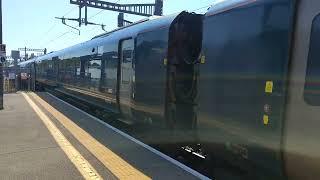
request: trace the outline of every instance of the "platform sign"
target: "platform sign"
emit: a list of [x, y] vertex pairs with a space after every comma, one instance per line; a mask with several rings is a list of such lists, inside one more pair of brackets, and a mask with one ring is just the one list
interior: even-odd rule
[[273, 91], [273, 81], [266, 81], [265, 90], [266, 93], [272, 93]]
[[6, 59], [6, 45], [4, 44], [0, 44], [0, 63], [4, 63]]
[[6, 57], [6, 45], [4, 44], [0, 44], [0, 57]]
[[10, 80], [14, 80], [15, 78], [15, 73], [9, 73], [8, 77]]
[[27, 80], [28, 78], [28, 74], [26, 73], [21, 73], [21, 79], [23, 80]]

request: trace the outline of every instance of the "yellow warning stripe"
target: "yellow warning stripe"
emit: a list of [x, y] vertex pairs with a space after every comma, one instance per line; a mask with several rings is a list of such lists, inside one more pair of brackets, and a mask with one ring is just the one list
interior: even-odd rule
[[152, 179], [131, 165], [113, 152], [105, 146], [99, 142], [88, 133], [81, 128], [71, 120], [46, 102], [37, 95], [35, 93], [31, 93], [35, 100], [38, 102], [58, 120], [64, 127], [68, 129], [73, 136], [80, 142], [109, 170], [119, 179], [137, 179], [141, 180], [146, 179]]
[[100, 176], [87, 160], [77, 151], [65, 137], [61, 132], [53, 123], [47, 115], [35, 104], [27, 94], [23, 93], [22, 94], [23, 96], [33, 109], [40, 118], [56, 141], [61, 148], [78, 170], [85, 179], [96, 179], [94, 180], [102, 179]]

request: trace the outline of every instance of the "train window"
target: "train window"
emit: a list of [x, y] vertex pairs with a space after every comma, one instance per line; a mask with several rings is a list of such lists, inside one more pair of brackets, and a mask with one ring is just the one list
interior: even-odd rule
[[118, 66], [118, 52], [114, 52], [116, 51], [112, 52], [106, 53], [107, 65], [108, 68], [117, 68]]
[[87, 77], [88, 76], [87, 72], [88, 74], [88, 62], [89, 60], [87, 56], [84, 56], [80, 57], [80, 70], [79, 68], [80, 72], [80, 77], [83, 78]]
[[75, 73], [77, 78], [80, 78], [81, 76], [81, 62], [79, 57], [75, 64], [75, 70], [76, 72]]
[[50, 80], [54, 80], [55, 75], [54, 72], [53, 65], [53, 61], [49, 60], [48, 62], [47, 73], [47, 78]]
[[[159, 29], [159, 30], [147, 32], [145, 33], [139, 34], [137, 38], [137, 46], [139, 46], [139, 50], [137, 50], [137, 56], [136, 63], [141, 63], [139, 62], [140, 60], [142, 64], [145, 61], [150, 61], [149, 63], [153, 60], [155, 60], [157, 64], [158, 63], [162, 63], [162, 61], [166, 53], [166, 48], [167, 44], [166, 39], [168, 39], [167, 35], [167, 29]], [[152, 72], [153, 70], [149, 68]], [[150, 65], [151, 64], [146, 64], [146, 65]], [[158, 66], [158, 65], [159, 64], [155, 65]]]
[[315, 17], [313, 21], [311, 34], [310, 38], [310, 42], [308, 60], [305, 85], [304, 93], [304, 97], [305, 101], [311, 105], [319, 106], [320, 104], [320, 50], [319, 52], [320, 44], [320, 15], [319, 15]]
[[53, 64], [51, 60], [48, 65], [48, 69], [53, 69]]
[[121, 61], [122, 59], [121, 66], [121, 80], [123, 84], [127, 84], [130, 83], [130, 80], [132, 76], [132, 62], [133, 56], [134, 44], [132, 38], [131, 40], [127, 40], [123, 41], [122, 48], [122, 54]]
[[97, 91], [99, 87], [100, 83], [101, 76], [102, 56], [98, 54], [90, 56], [92, 55], [83, 56], [79, 58], [74, 58], [73, 65], [75, 66], [73, 67], [74, 71], [73, 74], [75, 74], [75, 79], [76, 83], [75, 84], [84, 88], [88, 88]]
[[63, 60], [59, 61], [59, 76], [60, 82], [61, 80], [64, 84], [65, 80], [64, 82], [65, 79], [65, 77], [66, 71], [65, 73], [66, 69], [66, 60]]
[[129, 49], [127, 50], [123, 50], [123, 63], [127, 63], [132, 62], [132, 58], [134, 58], [132, 56], [133, 50]]
[[74, 57], [72, 58], [73, 60], [73, 65], [74, 63], [73, 69], [74, 67], [74, 74], [73, 83], [75, 86], [79, 86], [78, 85], [80, 82], [80, 58], [78, 57]]
[[90, 78], [91, 86], [89, 86], [93, 88], [93, 90], [97, 90], [99, 87], [100, 80], [101, 76], [101, 56], [98, 56], [91, 59], [90, 60], [89, 64], [88, 71], [90, 75]]
[[117, 48], [118, 50], [118, 44], [111, 44], [113, 45], [105, 46], [104, 49], [103, 60], [105, 63], [104, 67], [103, 76], [104, 76], [101, 82], [101, 91], [114, 94], [115, 93], [116, 93], [117, 80], [118, 60], [118, 53]]
[[46, 78], [47, 76], [47, 64], [48, 66], [47, 60], [43, 60], [41, 63], [41, 67], [40, 65], [41, 71], [40, 69], [41, 73], [41, 77], [43, 78]]
[[86, 88], [90, 87], [90, 83], [89, 64], [89, 60], [90, 60], [89, 56], [83, 56], [79, 58], [81, 60], [78, 63], [79, 67], [77, 67], [76, 72], [76, 82], [78, 87], [81, 87]]
[[[137, 36], [135, 54], [135, 76], [136, 92], [142, 91], [143, 93], [135, 93], [135, 100], [142, 100], [147, 103], [146, 106], [156, 106], [160, 107], [164, 104], [164, 100], [161, 96], [164, 96], [163, 84], [166, 80], [165, 78], [166, 68], [164, 64], [164, 61], [167, 54], [169, 28], [165, 27], [154, 30], [141, 33]], [[159, 96], [154, 96], [154, 94], [158, 94]], [[144, 93], [145, 92], [154, 92], [152, 93]]]
[[66, 60], [65, 65], [65, 79], [66, 83], [71, 84], [73, 83], [74, 75], [75, 74], [74, 71], [74, 60], [73, 58], [71, 59], [66, 59], [65, 62]]

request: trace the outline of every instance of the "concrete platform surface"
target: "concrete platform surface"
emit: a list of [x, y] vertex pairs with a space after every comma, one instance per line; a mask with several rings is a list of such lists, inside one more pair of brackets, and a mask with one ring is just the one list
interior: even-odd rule
[[45, 126], [21, 94], [6, 94], [4, 97], [4, 110], [0, 110], [0, 179], [83, 179], [82, 176], [70, 161], [55, 141]]
[[0, 179], [207, 179], [206, 177], [159, 152], [128, 135], [116, 129], [94, 117], [66, 103], [47, 93], [18, 93], [4, 95], [4, 110], [0, 110]]

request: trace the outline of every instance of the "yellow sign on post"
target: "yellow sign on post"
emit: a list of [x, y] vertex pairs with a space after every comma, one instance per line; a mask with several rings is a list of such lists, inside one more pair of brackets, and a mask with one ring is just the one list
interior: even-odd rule
[[201, 64], [204, 64], [206, 60], [206, 57], [203, 55], [202, 54], [200, 61]]
[[269, 123], [269, 116], [268, 115], [264, 115], [263, 117], [263, 121], [264, 125], [268, 125]]
[[167, 65], [168, 61], [166, 57], [163, 61], [163, 64], [166, 65]]
[[265, 90], [266, 93], [272, 93], [273, 91], [273, 81], [266, 81]]

